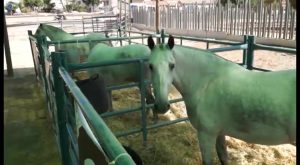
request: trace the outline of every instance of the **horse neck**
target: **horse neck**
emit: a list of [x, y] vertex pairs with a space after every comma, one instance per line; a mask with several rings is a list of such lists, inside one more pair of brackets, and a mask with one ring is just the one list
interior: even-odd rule
[[177, 46], [178, 47], [174, 47], [173, 53], [176, 63], [174, 79], [173, 83], [179, 92], [184, 96], [192, 95], [197, 90], [203, 88], [207, 84], [214, 78], [220, 75], [225, 75], [232, 70], [238, 70], [243, 68], [234, 63], [228, 61], [209, 52], [201, 50], [190, 48], [181, 47]]
[[58, 41], [71, 39], [75, 38], [74, 36], [58, 28], [52, 29], [54, 28], [47, 28], [51, 30], [44, 30], [44, 32], [50, 39], [50, 40], [54, 41]]

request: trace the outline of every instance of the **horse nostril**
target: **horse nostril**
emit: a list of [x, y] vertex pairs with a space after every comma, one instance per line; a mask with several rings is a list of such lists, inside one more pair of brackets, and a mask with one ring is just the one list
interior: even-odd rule
[[167, 108], [170, 109], [170, 104], [169, 105], [168, 103]]

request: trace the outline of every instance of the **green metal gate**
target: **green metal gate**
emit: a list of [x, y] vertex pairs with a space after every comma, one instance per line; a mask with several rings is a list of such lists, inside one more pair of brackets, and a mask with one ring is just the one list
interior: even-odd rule
[[[146, 84], [151, 82], [145, 80], [143, 73], [144, 69], [144, 63], [148, 60], [147, 58], [137, 59], [132, 59], [94, 63], [74, 64], [68, 64], [65, 59], [65, 52], [49, 52], [48, 47], [52, 45], [69, 43], [92, 42], [97, 42], [111, 40], [117, 40], [127, 42], [131, 45], [133, 39], [142, 39], [142, 44], [150, 33], [146, 33], [131, 31], [123, 31], [128, 33], [128, 37], [93, 40], [80, 40], [58, 41], [47, 41], [45, 36], [40, 36], [34, 37], [31, 32], [28, 32], [37, 76], [40, 83], [42, 84], [47, 102], [47, 108], [52, 119], [63, 164], [78, 164], [78, 159], [77, 128], [78, 124], [76, 120], [76, 116], [80, 116], [80, 122], [85, 123], [84, 128], [88, 132], [91, 139], [99, 149], [104, 153], [107, 162], [115, 162], [115, 164], [134, 164], [131, 158], [118, 141], [116, 137], [126, 136], [130, 134], [142, 132], [144, 145], [147, 141], [147, 134], [148, 130], [188, 120], [187, 118], [182, 118], [171, 121], [158, 122], [149, 126], [146, 121], [146, 109], [154, 107], [151, 104], [147, 105], [145, 101], [145, 88]], [[109, 87], [110, 90], [116, 90], [138, 86], [140, 87], [141, 101], [140, 107], [135, 109], [126, 109], [119, 111], [107, 112], [99, 116], [93, 107], [79, 89], [68, 72], [81, 70], [94, 67], [102, 67], [110, 65], [121, 65], [129, 63], [139, 63], [140, 77], [139, 82]], [[228, 47], [208, 49], [208, 51], [217, 52], [235, 50], [243, 50], [243, 62], [240, 64], [248, 69], [254, 69], [264, 71], [270, 71], [266, 69], [253, 67], [254, 55], [254, 51], [259, 49], [277, 51], [289, 53], [296, 53], [296, 49], [271, 46], [256, 44], [254, 36], [244, 36], [244, 42], [219, 41], [215, 40], [191, 37], [178, 36], [174, 36], [175, 39], [179, 39], [182, 46], [184, 40], [207, 42], [207, 48], [209, 48], [209, 43], [232, 45]], [[141, 112], [141, 126], [120, 132], [112, 133], [105, 123], [102, 118], [106, 118], [136, 111]], [[163, 44], [167, 36], [162, 29], [161, 35], [152, 35], [160, 39]], [[183, 100], [181, 99], [170, 100], [170, 104]], [[130, 37], [131, 33], [141, 34], [141, 36]], [[35, 50], [35, 45], [38, 49], [38, 51]]]

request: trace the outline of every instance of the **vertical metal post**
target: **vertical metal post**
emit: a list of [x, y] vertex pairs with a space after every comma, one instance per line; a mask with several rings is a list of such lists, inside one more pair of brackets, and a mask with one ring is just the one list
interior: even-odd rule
[[84, 23], [84, 16], [82, 16], [82, 22], [83, 32], [85, 36], [85, 29], [84, 26], [85, 28]]
[[92, 18], [92, 27], [94, 33], [94, 20], [92, 16], [91, 20]]
[[[120, 25], [118, 28], [119, 37], [122, 37], [121, 32]], [[122, 40], [120, 40], [120, 46], [122, 46]]]
[[5, 54], [7, 67], [7, 71], [8, 77], [13, 77], [14, 75], [12, 63], [11, 56], [10, 47], [8, 35], [7, 31], [6, 20], [4, 12], [3, 12], [4, 28], [4, 40]]
[[180, 45], [182, 45], [182, 40], [183, 40], [181, 35], [180, 38]]
[[62, 24], [63, 20], [63, 19], [60, 20], [61, 28], [62, 30], [63, 28], [63, 24], [62, 26], [63, 22]]
[[279, 10], [280, 16], [279, 20], [280, 19], [279, 35], [278, 39], [279, 38], [281, 38], [282, 27], [283, 19], [283, 11], [282, 0], [280, 0]]
[[246, 63], [247, 67], [246, 68], [250, 70], [254, 69], [253, 68], [254, 52], [254, 46], [255, 40], [254, 36], [248, 36], [248, 47], [247, 52]]
[[60, 78], [59, 73], [59, 67], [61, 67], [63, 62], [62, 63], [64, 57], [64, 53], [60, 52], [53, 52], [51, 54], [53, 69], [52, 71], [54, 80], [54, 84], [55, 96], [57, 111], [58, 136], [61, 154], [62, 164], [65, 165], [69, 165], [71, 162], [69, 152], [69, 147], [68, 134], [66, 124], [66, 113], [64, 108], [65, 104], [65, 97], [63, 80]]
[[288, 26], [289, 12], [290, 12], [289, 9], [290, 8], [289, 5], [290, 7], [289, 0], [286, 1], [285, 16], [284, 29], [283, 28], [284, 32], [283, 35], [283, 39], [287, 39], [287, 34]]
[[267, 37], [269, 38], [270, 37], [271, 23], [272, 12], [273, 14], [272, 9], [272, 4], [269, 4], [268, 10], [269, 8], [268, 17], [269, 15], [268, 20], [268, 30]]
[[[46, 38], [46, 36], [38, 36], [36, 37], [37, 41], [37, 47], [39, 51], [40, 59], [39, 57], [39, 62], [42, 66], [41, 65], [42, 69], [42, 79], [43, 79], [42, 81], [44, 85], [46, 96], [46, 100], [48, 100], [49, 99], [48, 94], [49, 93], [48, 90], [48, 85], [49, 85], [47, 81], [45, 65], [45, 52], [43, 48], [43, 47], [47, 47]], [[49, 108], [48, 110], [50, 110]]]
[[246, 20], [246, 33], [244, 34], [249, 34], [250, 33], [250, 29], [249, 26], [251, 22], [250, 23], [251, 16], [252, 15], [250, 15], [252, 11], [251, 7], [251, 3], [250, 0], [247, 1], [248, 3], [247, 15]]
[[261, 24], [261, 14], [262, 8], [263, 0], [260, 0], [259, 5], [259, 7], [257, 7], [257, 15], [258, 13], [257, 17], [258, 21], [257, 30], [256, 36], [260, 37], [260, 34], [261, 30], [260, 32]]
[[209, 49], [209, 42], [207, 40], [206, 45], [206, 49]]
[[164, 44], [165, 42], [165, 38], [164, 29], [162, 29], [161, 32], [161, 43]]
[[262, 35], [260, 36], [265, 37], [266, 35], [266, 28], [267, 24], [266, 26], [267, 20], [266, 21], [267, 17], [267, 8], [266, 4], [263, 8], [263, 26]]
[[[243, 52], [243, 57], [242, 64], [245, 68], [246, 67], [247, 55], [247, 49], [244, 49]], [[244, 35], [244, 42], [242, 43], [247, 44], [248, 44], [248, 36], [246, 35]]]
[[[30, 46], [33, 60], [35, 73], [37, 82], [38, 80], [38, 76], [39, 78], [38, 71], [38, 67], [36, 66], [36, 62], [35, 58], [36, 60], [34, 52], [33, 48], [34, 49], [32, 45], [32, 42], [29, 37]], [[28, 30], [28, 35], [30, 36], [31, 35], [32, 36], [33, 35], [31, 30]]]
[[[156, 33], [159, 34], [159, 24], [160, 26], [159, 19], [160, 15], [159, 14], [159, 0], [156, 0], [156, 9], [155, 7], [156, 14], [156, 19], [155, 17], [156, 25], [155, 23], [156, 29]], [[161, 43], [160, 42], [159, 38], [157, 38], [157, 44]]]
[[146, 146], [147, 144], [147, 123], [146, 118], [147, 120], [145, 97], [145, 93], [146, 91], [144, 75], [145, 72], [143, 71], [145, 70], [144, 66], [144, 62], [143, 60], [139, 60], [140, 70], [140, 84], [141, 100], [141, 110], [142, 116], [141, 120], [143, 121], [141, 121], [143, 136], [143, 145]]

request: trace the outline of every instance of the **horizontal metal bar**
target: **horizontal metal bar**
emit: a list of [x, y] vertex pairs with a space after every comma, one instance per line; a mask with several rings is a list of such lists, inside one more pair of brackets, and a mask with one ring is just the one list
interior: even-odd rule
[[131, 134], [138, 133], [142, 131], [142, 128], [133, 128], [131, 129], [130, 129], [126, 131], [120, 131], [115, 133], [115, 136], [119, 138], [119, 137], [126, 136]]
[[[133, 82], [129, 83], [120, 85], [109, 86], [105, 88], [108, 90], [117, 90], [126, 88], [130, 88], [134, 87], [139, 86], [139, 83], [135, 82]], [[145, 80], [144, 82], [145, 84], [149, 84], [152, 83], [148, 80]]]
[[[189, 120], [186, 116], [185, 118], [182, 118], [170, 121], [164, 121], [151, 125], [147, 126], [147, 130], [148, 130], [160, 127], [166, 126], [180, 122], [186, 121]], [[125, 131], [120, 131], [115, 133], [116, 137], [120, 137], [125, 136], [136, 133], [142, 132], [142, 128], [132, 128], [132, 129]]]
[[128, 32], [133, 33], [147, 35], [157, 35], [157, 37], [161, 37], [160, 36], [154, 33], [151, 33], [147, 32], [149, 33], [145, 32], [138, 31], [130, 30], [123, 30], [124, 32]]
[[186, 121], [189, 120], [188, 117], [184, 117], [186, 118], [181, 118], [170, 121], [162, 121], [152, 125], [147, 126], [147, 129], [152, 129], [164, 126], [166, 126], [180, 122]]
[[[132, 112], [136, 112], [141, 110], [141, 107], [137, 107], [139, 108], [129, 109], [125, 109], [111, 112], [107, 112], [102, 114], [101, 115], [102, 118], [106, 118], [118, 115]], [[174, 99], [169, 101], [170, 103], [174, 103], [179, 102], [184, 100], [181, 98], [177, 98], [179, 99]], [[146, 108], [150, 108], [154, 107], [154, 104], [148, 104], [147, 103]]]
[[117, 18], [120, 16], [112, 15], [106, 15], [102, 16], [94, 16], [90, 18], [82, 18], [85, 19], [90, 19], [103, 18]]
[[272, 70], [269, 70], [261, 68], [253, 67], [252, 69], [261, 71], [270, 72]]
[[172, 36], [177, 39], [180, 39], [194, 41], [200, 41], [205, 42], [218, 44], [233, 45], [239, 45], [244, 43], [241, 42], [225, 41], [218, 41], [214, 39], [207, 39], [194, 37], [180, 36], [174, 36], [176, 35]]
[[266, 50], [275, 51], [287, 53], [291, 53], [296, 55], [296, 49], [283, 47], [271, 46], [269, 46], [261, 44], [254, 44], [254, 49]]
[[116, 41], [132, 39], [142, 39], [146, 37], [140, 36], [134, 36], [132, 37], [113, 37], [109, 38], [93, 39], [83, 39], [71, 40], [55, 41], [48, 41], [46, 42], [50, 45], [60, 44], [75, 43], [92, 42], [110, 41]]
[[116, 60], [112, 60], [101, 62], [89, 63], [73, 64], [68, 64], [68, 66], [67, 66], [69, 70], [70, 71], [79, 70], [95, 67], [115, 65], [124, 64], [132, 63], [142, 61], [140, 60], [144, 61], [148, 61], [148, 58], [150, 57], [145, 57], [141, 58], [136, 58], [128, 59]]
[[169, 103], [174, 103], [183, 101], [183, 98], [179, 98], [171, 100], [170, 99]]
[[134, 87], [139, 85], [139, 83], [133, 82], [131, 83], [125, 84], [114, 86], [110, 86], [105, 89], [109, 90], [117, 90], [121, 89]]
[[[183, 98], [179, 98], [177, 99], [169, 100], [169, 102], [170, 104], [178, 102], [184, 101]], [[144, 107], [149, 108], [150, 108], [154, 107], [154, 104], [148, 104]]]
[[102, 114], [101, 115], [102, 118], [106, 118], [119, 115], [122, 114], [133, 112], [136, 112], [141, 110], [141, 107], [137, 108], [131, 109], [126, 109], [109, 112], [106, 112]]
[[[141, 43], [136, 42], [132, 41], [131, 41], [131, 45], [132, 43], [137, 44], [143, 44]], [[125, 42], [129, 43], [130, 42], [126, 41]], [[145, 45], [144, 43], [143, 45]], [[123, 41], [123, 42], [124, 42], [125, 41]]]
[[244, 50], [248, 48], [248, 44], [244, 44], [240, 45], [236, 45], [227, 47], [218, 48], [215, 48], [207, 49], [208, 51], [213, 52], [221, 52], [225, 51], [240, 50]]

